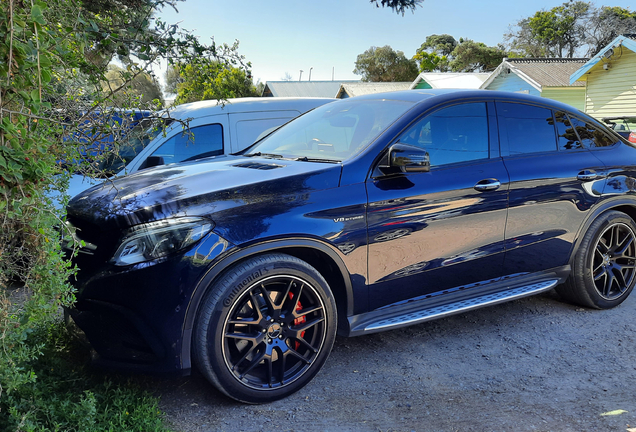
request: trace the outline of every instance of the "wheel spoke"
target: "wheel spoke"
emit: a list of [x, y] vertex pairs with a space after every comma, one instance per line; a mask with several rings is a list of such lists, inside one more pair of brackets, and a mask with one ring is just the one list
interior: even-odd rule
[[609, 247], [604, 243], [604, 239], [602, 238], [600, 238], [598, 243], [597, 246], [597, 252], [601, 254], [602, 255], [606, 254], [609, 250]]
[[312, 313], [323, 310], [323, 307], [320, 305], [318, 305], [314, 307], [305, 308], [298, 311], [294, 311], [293, 314], [295, 318], [311, 314]]
[[265, 352], [261, 352], [259, 356], [255, 357], [250, 363], [242, 372], [239, 376], [240, 379], [242, 379], [252, 370], [265, 358], [266, 354]]
[[604, 288], [603, 293], [605, 296], [609, 296], [615, 279], [614, 275], [612, 271], [607, 271], [607, 279], [606, 279]]
[[270, 294], [265, 287], [263, 283], [260, 286], [261, 294], [267, 306], [269, 315], [272, 316], [277, 308], [276, 307], [272, 301]]
[[318, 317], [310, 321], [308, 321], [301, 326], [293, 326], [292, 331], [296, 332], [299, 334], [324, 321], [324, 317]]
[[252, 305], [252, 307], [257, 316], [256, 315], [256, 320], [259, 321], [263, 319], [263, 316], [260, 310], [260, 306], [259, 305], [257, 296], [255, 295], [253, 290], [251, 291], [250, 292], [250, 301]]
[[628, 233], [625, 238], [617, 247], [615, 254], [616, 255], [624, 256], [627, 249], [631, 246], [634, 241], [634, 237], [632, 236]]
[[250, 354], [254, 353], [258, 346], [259, 345], [252, 345], [252, 346], [246, 349], [244, 354], [234, 365], [232, 369], [234, 371], [245, 361]]
[[618, 285], [618, 288], [620, 292], [624, 291], [626, 284], [626, 282], [623, 274], [618, 266], [614, 266], [612, 269], [612, 273], [614, 274], [614, 277]]
[[272, 387], [273, 377], [273, 363], [272, 358], [271, 356], [267, 356], [264, 360], [265, 360], [267, 372], [267, 382], [270, 388]]
[[605, 276], [607, 276], [607, 272], [605, 268], [601, 265], [599, 266], [601, 270], [597, 275], [596, 270], [594, 273], [594, 280], [597, 281], [602, 277]]

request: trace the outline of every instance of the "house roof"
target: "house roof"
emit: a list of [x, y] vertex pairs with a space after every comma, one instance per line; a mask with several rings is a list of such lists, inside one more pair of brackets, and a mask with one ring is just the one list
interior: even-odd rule
[[503, 61], [492, 74], [483, 84], [480, 88], [487, 88], [500, 74], [509, 72], [515, 74], [528, 83], [537, 90], [541, 91], [543, 87], [560, 87], [583, 86], [583, 83], [570, 84], [570, 75], [584, 64], [588, 60], [585, 58], [510, 58]]
[[614, 49], [623, 46], [636, 53], [636, 35], [632, 34], [626, 34], [617, 37], [605, 47], [596, 55], [588, 61], [577, 70], [572, 73], [570, 79], [570, 83], [579, 83], [584, 84], [581, 79], [585, 74], [589, 72], [592, 68], [605, 59], [609, 59], [614, 53]]
[[345, 93], [350, 97], [358, 96], [368, 94], [393, 91], [406, 90], [410, 89], [412, 82], [354, 82], [346, 83], [347, 82], [341, 84], [340, 88], [335, 98], [341, 98]]
[[270, 81], [266, 82], [262, 96], [285, 97], [326, 97], [333, 98], [338, 92], [342, 83], [355, 83], [360, 81], [353, 80], [351, 81]]
[[481, 85], [490, 75], [490, 73], [453, 73], [431, 72], [425, 72], [420, 74], [412, 84], [410, 88], [414, 89], [420, 81], [425, 81], [434, 89], [450, 89], [454, 88], [465, 89], [478, 89]]

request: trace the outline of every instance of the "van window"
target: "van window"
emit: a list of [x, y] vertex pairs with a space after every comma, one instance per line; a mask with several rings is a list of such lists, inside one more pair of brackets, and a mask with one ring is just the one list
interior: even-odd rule
[[233, 149], [234, 153], [240, 151], [252, 145], [261, 135], [264, 131], [273, 129], [291, 120], [294, 117], [286, 117], [284, 118], [274, 118], [262, 119], [242, 120], [236, 122], [236, 148]]
[[174, 135], [161, 145], [151, 156], [162, 157], [165, 164], [174, 163], [206, 157], [219, 155], [223, 155], [223, 128], [219, 123], [190, 128], [188, 131], [180, 132]]

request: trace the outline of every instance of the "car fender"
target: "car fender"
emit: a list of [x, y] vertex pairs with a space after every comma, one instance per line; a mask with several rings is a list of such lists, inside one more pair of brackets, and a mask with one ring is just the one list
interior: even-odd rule
[[282, 252], [286, 249], [294, 248], [295, 249], [304, 248], [316, 250], [329, 256], [338, 268], [344, 282], [347, 308], [346, 315], [353, 315], [353, 289], [349, 272], [337, 249], [322, 240], [311, 238], [287, 238], [266, 240], [241, 248], [237, 248], [225, 255], [219, 260], [213, 263], [197, 284], [193, 292], [187, 309], [182, 332], [182, 343], [181, 360], [183, 369], [189, 369], [191, 365], [191, 345], [193, 328], [199, 306], [208, 287], [223, 271], [238, 262], [250, 257], [270, 252]]
[[606, 199], [597, 204], [590, 212], [578, 231], [575, 238], [574, 245], [571, 252], [569, 261], [571, 265], [582, 240], [592, 223], [602, 214], [611, 210], [617, 210], [625, 213], [624, 208], [627, 207], [631, 208], [631, 213], [627, 213], [631, 218], [636, 220], [636, 197], [631, 197], [623, 195]]

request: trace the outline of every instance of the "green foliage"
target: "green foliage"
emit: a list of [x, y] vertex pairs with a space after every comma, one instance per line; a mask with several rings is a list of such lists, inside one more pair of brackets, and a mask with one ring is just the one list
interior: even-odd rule
[[452, 52], [453, 59], [450, 63], [451, 69], [455, 72], [487, 72], [492, 71], [498, 67], [506, 56], [506, 53], [502, 47], [489, 47], [483, 43], [474, 41], [467, 39], [461, 39], [460, 42]]
[[114, 89], [120, 89], [113, 93], [113, 98], [117, 105], [121, 105], [132, 97], [137, 98], [142, 103], [150, 103], [157, 101], [162, 104], [163, 102], [163, 96], [159, 85], [156, 79], [148, 73], [141, 73], [137, 75], [129, 82], [126, 78], [126, 70], [112, 64], [110, 64], [105, 75], [106, 80], [101, 82], [103, 92], [109, 92]]
[[[254, 96], [261, 96], [248, 73], [242, 69], [216, 61], [207, 60], [193, 64], [187, 64], [183, 63], [175, 65], [173, 69], [168, 69], [166, 79], [171, 87], [176, 87], [177, 97], [175, 101], [176, 104], [205, 100], [236, 98]], [[178, 78], [170, 71], [179, 70]], [[167, 80], [172, 73], [171, 80]]]
[[382, 47], [371, 47], [363, 53], [357, 56], [353, 73], [358, 75], [362, 75], [362, 81], [371, 82], [404, 82], [413, 81], [418, 75], [418, 69], [415, 60], [407, 59], [402, 51], [395, 51], [389, 45]]
[[[221, 64], [229, 64], [238, 69], [245, 67], [234, 45], [203, 45], [191, 34], [151, 17], [157, 7], [174, 6], [176, 0], [3, 0], [0, 4], [0, 430], [161, 430], [156, 413], [156, 401], [134, 389], [129, 390], [85, 376], [86, 371], [56, 373], [57, 365], [49, 372], [49, 363], [65, 350], [50, 336], [50, 323], [59, 318], [60, 306], [73, 304], [73, 290], [68, 281], [74, 270], [60, 247], [61, 214], [46, 195], [51, 189], [63, 189], [69, 173], [63, 169], [62, 162], [83, 159], [81, 148], [100, 136], [114, 135], [116, 139], [109, 151], [116, 152], [123, 129], [120, 125], [95, 120], [97, 111], [103, 113], [112, 107], [129, 108], [153, 108], [127, 89], [148, 85], [153, 78], [149, 68], [154, 60], [164, 57], [185, 64], [199, 64], [201, 58], [213, 59]], [[126, 67], [118, 72], [118, 80], [103, 88], [101, 83], [107, 81], [107, 64], [118, 55]], [[108, 151], [94, 156], [95, 160], [108, 157]], [[78, 136], [85, 141], [78, 146]]]
[[457, 45], [457, 42], [453, 36], [446, 34], [439, 35], [435, 34], [427, 37], [425, 42], [417, 50], [413, 59], [418, 63], [420, 72], [448, 72], [450, 69], [450, 62], [453, 51]]
[[603, 6], [597, 9], [592, 2], [578, 1], [569, 1], [549, 10], [543, 10], [536, 12], [533, 16], [520, 20], [517, 24], [505, 37], [514, 56], [521, 57], [558, 57], [593, 56], [620, 34], [636, 33], [636, 12], [619, 7], [613, 7]]
[[459, 42], [451, 35], [444, 34], [442, 35], [430, 35], [417, 51], [413, 59], [417, 61], [421, 72], [450, 72], [482, 72], [494, 70], [507, 55], [502, 47], [488, 47], [483, 43], [461, 38]]
[[371, 3], [376, 5], [376, 7], [389, 7], [395, 12], [404, 15], [405, 10], [410, 10], [414, 12], [417, 6], [422, 4], [424, 0], [370, 0]]
[[586, 35], [586, 41], [588, 48], [586, 55], [590, 57], [596, 54], [618, 36], [622, 34], [636, 34], [636, 13], [620, 7], [614, 7], [602, 6], [601, 8], [592, 10], [588, 21], [585, 27]]
[[23, 342], [27, 349], [42, 352], [36, 359], [28, 362], [32, 379], [16, 388], [0, 400], [0, 430], [7, 431], [58, 431], [81, 432], [116, 431], [165, 431], [156, 398], [145, 392], [134, 381], [116, 377], [106, 378], [86, 368], [89, 359], [86, 351], [73, 341], [59, 321], [39, 323]]

